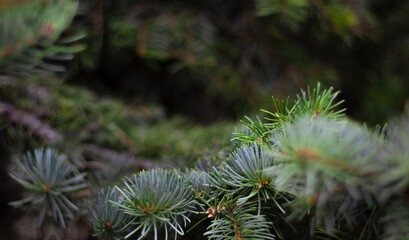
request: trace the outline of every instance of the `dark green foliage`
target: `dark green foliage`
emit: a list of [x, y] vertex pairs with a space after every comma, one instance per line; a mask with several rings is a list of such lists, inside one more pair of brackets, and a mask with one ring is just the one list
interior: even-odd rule
[[[190, 167], [195, 164], [196, 158], [213, 151], [217, 151], [222, 142], [226, 142], [235, 124], [224, 122], [210, 126], [195, 126], [183, 117], [176, 117], [166, 120], [162, 108], [155, 106], [148, 108], [142, 106], [131, 108], [125, 105], [122, 101], [99, 97], [87, 89], [72, 86], [59, 82], [54, 79], [46, 80], [33, 79], [30, 83], [14, 78], [4, 77], [4, 96], [12, 96], [3, 100], [8, 104], [1, 104], [0, 114], [6, 118], [2, 129], [1, 136], [9, 140], [4, 139], [4, 143], [11, 149], [17, 151], [21, 148], [34, 148], [46, 142], [59, 148], [70, 155], [77, 166], [93, 169], [89, 177], [95, 180], [98, 186], [103, 186], [116, 182], [126, 174], [138, 169], [156, 167], [158, 163], [149, 163], [149, 160], [167, 160], [166, 165], [183, 167], [189, 155], [196, 157], [191, 160]], [[35, 112], [41, 112], [41, 117], [35, 114]], [[114, 167], [106, 168], [113, 163]], [[26, 142], [25, 146], [19, 146]], [[33, 138], [39, 139], [34, 142]]]
[[[223, 142], [227, 141], [235, 125], [234, 123], [224, 122], [215, 123], [208, 126], [196, 126], [182, 117], [174, 117], [169, 120], [147, 125], [135, 126], [131, 128], [129, 134], [135, 145], [139, 150], [139, 154], [143, 157], [153, 159], [160, 159], [164, 157], [176, 157], [174, 153], [187, 153], [192, 152], [192, 154], [202, 153], [206, 150], [214, 150], [218, 148], [220, 144], [224, 145]], [[180, 165], [181, 168], [194, 166], [188, 166]]]

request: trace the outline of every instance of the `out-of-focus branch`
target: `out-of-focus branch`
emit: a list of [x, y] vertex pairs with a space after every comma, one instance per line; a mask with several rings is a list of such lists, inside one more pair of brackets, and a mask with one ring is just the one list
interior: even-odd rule
[[62, 140], [62, 136], [48, 125], [42, 123], [39, 118], [32, 114], [19, 109], [17, 109], [13, 106], [9, 104], [3, 103], [0, 102], [0, 117], [4, 118], [8, 121], [17, 125], [24, 127], [31, 132], [37, 135], [46, 139], [51, 142], [58, 142]]
[[33, 2], [47, 2], [50, 0], [2, 0], [0, 3], [0, 12], [6, 9], [17, 6], [19, 5], [28, 3]]
[[[133, 167], [139, 169], [143, 169], [147, 170], [152, 169], [158, 169], [159, 165], [154, 162], [136, 157], [132, 154], [124, 152], [119, 152], [104, 148], [99, 147], [94, 145], [84, 145], [84, 155], [86, 156], [90, 155], [91, 156], [95, 156], [99, 159], [103, 159], [111, 162], [111, 164], [119, 164], [128, 168]], [[85, 167], [92, 168], [103, 168], [108, 165], [98, 162], [88, 161], [84, 163]]]
[[19, 79], [8, 77], [9, 76], [0, 75], [0, 86], [4, 85], [7, 86], [15, 87], [19, 87], [23, 88], [26, 93], [31, 97], [33, 97], [37, 100], [41, 101], [45, 101], [49, 100], [50, 96], [49, 92], [44, 88], [35, 84], [28, 83], [24, 81], [20, 81]]

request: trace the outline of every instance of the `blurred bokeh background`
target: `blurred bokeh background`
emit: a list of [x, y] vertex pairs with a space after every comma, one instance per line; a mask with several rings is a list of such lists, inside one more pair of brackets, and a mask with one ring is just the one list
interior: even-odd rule
[[[10, 207], [8, 202], [21, 198], [21, 188], [7, 176], [15, 158], [26, 151], [42, 146], [51, 146], [67, 154], [74, 165], [88, 172], [93, 191], [83, 194], [89, 196], [101, 188], [119, 181], [121, 177], [139, 170], [158, 167], [183, 168], [224, 158], [228, 152], [232, 133], [244, 116], [261, 115], [259, 109], [273, 110], [271, 95], [283, 99], [319, 82], [325, 87], [332, 86], [341, 93], [348, 116], [369, 126], [382, 125], [402, 113], [409, 98], [409, 0], [215, 0], [120, 0], [0, 0], [0, 102], [1, 200], [0, 239], [41, 239], [41, 232], [25, 234], [23, 221], [30, 221], [31, 216]], [[67, 236], [67, 239], [89, 239], [90, 230], [77, 222], [78, 236]]]

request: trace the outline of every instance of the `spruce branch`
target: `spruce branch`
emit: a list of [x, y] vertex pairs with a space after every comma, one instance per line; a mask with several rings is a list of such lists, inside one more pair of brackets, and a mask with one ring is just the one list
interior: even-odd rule
[[269, 125], [265, 124], [264, 124], [257, 116], [255, 121], [246, 116], [244, 117], [247, 121], [241, 121], [243, 125], [243, 129], [242, 132], [236, 132], [235, 131], [234, 136], [231, 140], [232, 141], [238, 141], [244, 143], [253, 143], [258, 141], [259, 142], [266, 143], [269, 139], [272, 133], [271, 134], [271, 129]]
[[[333, 93], [332, 88], [321, 91], [319, 83], [315, 89], [300, 94], [294, 102], [273, 100], [278, 112], [274, 113], [264, 112], [270, 115], [266, 124], [258, 118], [255, 122], [248, 117], [242, 133], [235, 134], [234, 140], [240, 143], [225, 161], [209, 170], [191, 170], [170, 172], [162, 170], [137, 173], [132, 180], [128, 178], [124, 179], [125, 188], [115, 188], [123, 197], [121, 201], [110, 199], [110, 203], [131, 218], [125, 227], [130, 227], [126, 239], [138, 232], [141, 239], [151, 235], [157, 240], [160, 228], [164, 230], [166, 240], [170, 231], [175, 233], [175, 238], [184, 234], [183, 228], [189, 220], [190, 214], [206, 214], [211, 221], [204, 235], [211, 239], [221, 240], [228, 239], [273, 239], [277, 238], [304, 239], [371, 239], [383, 237], [387, 239], [403, 239], [407, 234], [406, 226], [409, 185], [407, 156], [409, 143], [407, 115], [384, 128], [373, 131], [344, 117], [342, 110], [335, 110], [342, 102], [336, 102], [337, 92]], [[194, 227], [203, 222], [203, 217]]]
[[126, 225], [130, 222], [131, 218], [122, 211], [120, 211], [119, 207], [111, 202], [119, 202], [123, 201], [123, 196], [122, 199], [118, 192], [115, 188], [113, 189], [108, 188], [105, 192], [98, 193], [97, 201], [90, 205], [88, 212], [89, 219], [91, 226], [95, 233], [94, 236], [98, 236], [105, 240], [106, 239], [119, 239], [127, 230]]
[[303, 115], [307, 115], [315, 118], [321, 115], [331, 118], [338, 118], [344, 116], [345, 109], [336, 110], [345, 100], [338, 101], [340, 102], [335, 102], [338, 95], [341, 91], [334, 92], [332, 87], [326, 89], [321, 92], [321, 87], [320, 83], [317, 83], [317, 86], [311, 90], [309, 86], [306, 92], [301, 89], [301, 95], [297, 95], [297, 109], [296, 111], [299, 117], [303, 117]]
[[37, 135], [47, 140], [52, 143], [61, 142], [62, 138], [61, 134], [57, 132], [48, 125], [45, 124], [35, 115], [20, 109], [16, 109], [13, 105], [7, 104], [0, 102], [0, 117], [5, 118], [9, 122], [21, 127], [28, 129], [28, 131]]
[[216, 218], [208, 228], [208, 231], [204, 235], [208, 235], [208, 239], [223, 240], [242, 240], [246, 239], [257, 240], [262, 240], [275, 239], [274, 235], [270, 234], [271, 223], [267, 221], [265, 217], [261, 215], [256, 214], [257, 210], [257, 203], [247, 203], [243, 205], [235, 205], [225, 208], [220, 218]]
[[268, 128], [273, 129], [278, 128], [283, 124], [288, 122], [292, 122], [294, 117], [295, 117], [297, 102], [295, 101], [294, 100], [292, 104], [289, 97], [285, 100], [280, 100], [273, 97], [272, 98], [275, 112], [271, 112], [263, 109], [261, 111], [269, 115], [269, 116], [263, 118], [269, 122], [265, 123], [265, 124]]
[[124, 213], [132, 218], [129, 224], [132, 228], [131, 232], [124, 238], [128, 238], [137, 232], [141, 235], [138, 239], [145, 238], [152, 229], [154, 235], [154, 239], [158, 239], [158, 233], [160, 228], [164, 227], [166, 235], [164, 239], [168, 239], [168, 231], [175, 231], [175, 240], [178, 235], [184, 235], [183, 227], [191, 220], [186, 216], [190, 213], [196, 213], [195, 208], [197, 203], [194, 199], [194, 195], [192, 190], [187, 181], [182, 177], [178, 176], [171, 172], [159, 169], [160, 170], [144, 171], [137, 173], [131, 178], [124, 178], [124, 188], [115, 187], [124, 197], [124, 201], [120, 202], [110, 201], [119, 207]]
[[337, 110], [343, 102], [343, 100], [337, 102], [336, 99], [340, 91], [334, 92], [332, 87], [328, 89], [321, 91], [321, 86], [319, 82], [316, 87], [312, 89], [308, 88], [307, 92], [301, 90], [301, 94], [298, 94], [296, 99], [292, 104], [289, 98], [281, 101], [273, 97], [273, 104], [275, 107], [275, 112], [271, 112], [266, 110], [260, 110], [268, 115], [264, 118], [267, 122], [263, 122], [257, 117], [255, 121], [245, 116], [246, 121], [242, 121], [245, 127], [244, 132], [235, 132], [232, 141], [237, 141], [245, 143], [256, 142], [268, 143], [274, 130], [281, 129], [284, 124], [292, 123], [297, 119], [306, 117], [313, 118], [320, 116], [324, 116], [330, 118], [339, 118], [344, 116], [345, 109]]
[[[281, 205], [275, 200], [281, 198], [281, 193], [277, 192], [272, 184], [272, 177], [265, 173], [265, 170], [273, 165], [273, 158], [265, 152], [264, 148], [254, 143], [249, 145], [244, 145], [231, 154], [230, 158], [226, 162], [226, 163], [218, 168], [214, 168], [213, 172], [209, 173], [209, 185], [225, 193], [227, 197], [239, 197], [236, 204], [242, 204], [255, 197], [259, 199], [264, 199], [264, 201], [271, 200], [276, 202], [278, 207], [282, 209]], [[260, 212], [261, 205], [259, 205], [259, 210]]]
[[84, 181], [85, 173], [79, 173], [73, 166], [69, 164], [65, 156], [52, 149], [36, 149], [33, 153], [29, 152], [24, 156], [22, 161], [17, 162], [18, 169], [10, 173], [10, 176], [26, 189], [26, 198], [9, 204], [15, 207], [28, 207], [33, 210], [39, 211], [39, 215], [36, 224], [37, 228], [41, 226], [45, 218], [52, 220], [52, 222], [58, 223], [62, 228], [66, 228], [66, 221], [74, 219], [79, 209], [70, 199], [70, 194], [83, 189], [87, 186]]
[[377, 186], [378, 191], [376, 192], [377, 198], [381, 203], [387, 203], [392, 198], [397, 195], [406, 196], [409, 188], [409, 164], [407, 160], [409, 156], [409, 114], [409, 109], [407, 109], [405, 113], [399, 118], [388, 124], [385, 128], [385, 137], [381, 138], [385, 141], [384, 148], [384, 154], [381, 156], [384, 160], [384, 169], [380, 177], [376, 179], [375, 185]]
[[394, 200], [388, 204], [383, 215], [380, 219], [379, 226], [383, 226], [383, 232], [380, 239], [390, 240], [406, 239], [409, 234], [409, 227], [408, 229], [409, 221], [409, 205], [407, 201], [398, 200]]
[[373, 178], [382, 172], [384, 167], [376, 156], [383, 153], [380, 143], [364, 129], [343, 120], [324, 118], [319, 117], [313, 120], [308, 118], [298, 120], [291, 124], [284, 125], [282, 132], [276, 134], [273, 141], [276, 147], [271, 152], [276, 158], [276, 164], [266, 171], [274, 178], [273, 183], [278, 190], [288, 191], [295, 196], [293, 204], [296, 208], [292, 215], [304, 214], [316, 217], [316, 225], [323, 224], [328, 231], [335, 230], [337, 224], [346, 224], [351, 228], [357, 223], [357, 219], [363, 216], [364, 212], [375, 203]]
[[66, 30], [74, 17], [77, 7], [79, 1], [73, 0], [52, 0], [50, 1], [30, 1], [25, 3], [21, 3], [0, 12], [0, 74], [28, 77], [34, 75], [48, 76], [56, 72], [65, 72], [65, 67], [62, 63], [73, 58], [75, 53], [84, 50], [85, 46], [77, 42], [85, 36], [83, 33], [73, 34], [67, 37], [61, 37], [64, 30]]

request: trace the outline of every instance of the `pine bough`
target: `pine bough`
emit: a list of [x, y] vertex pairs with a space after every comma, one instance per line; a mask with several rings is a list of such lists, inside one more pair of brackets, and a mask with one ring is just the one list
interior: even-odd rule
[[[102, 239], [158, 239], [179, 238], [205, 220], [210, 219], [207, 230], [201, 233], [207, 238], [217, 240], [246, 239], [405, 239], [409, 234], [409, 114], [405, 115], [400, 119], [384, 127], [371, 130], [345, 117], [342, 110], [338, 110], [342, 101], [335, 101], [339, 92], [333, 92], [332, 88], [321, 91], [319, 83], [316, 88], [297, 95], [296, 100], [280, 101], [274, 98], [275, 112], [262, 111], [268, 115], [264, 120], [247, 118], [243, 123], [243, 129], [234, 133], [232, 153], [224, 162], [213, 166], [206, 171], [198, 169], [178, 170], [160, 170], [142, 171], [130, 177], [123, 179], [123, 183], [100, 193], [97, 200], [91, 202], [88, 215], [94, 234]], [[49, 167], [40, 162], [33, 163], [33, 159], [49, 158], [49, 152], [44, 156], [28, 157], [20, 165], [22, 172], [11, 175], [30, 192], [37, 192], [21, 202], [41, 205], [53, 209], [50, 217], [64, 226], [64, 220], [75, 207], [69, 200], [64, 198], [64, 191], [79, 189], [84, 186], [79, 183], [83, 175], [67, 178], [62, 173], [58, 174], [62, 188], [52, 186], [53, 181], [43, 182], [42, 173], [47, 176]], [[53, 189], [60, 190], [62, 194], [52, 197]], [[51, 171], [62, 171], [55, 167], [51, 167]], [[45, 210], [40, 210], [41, 220]]]

